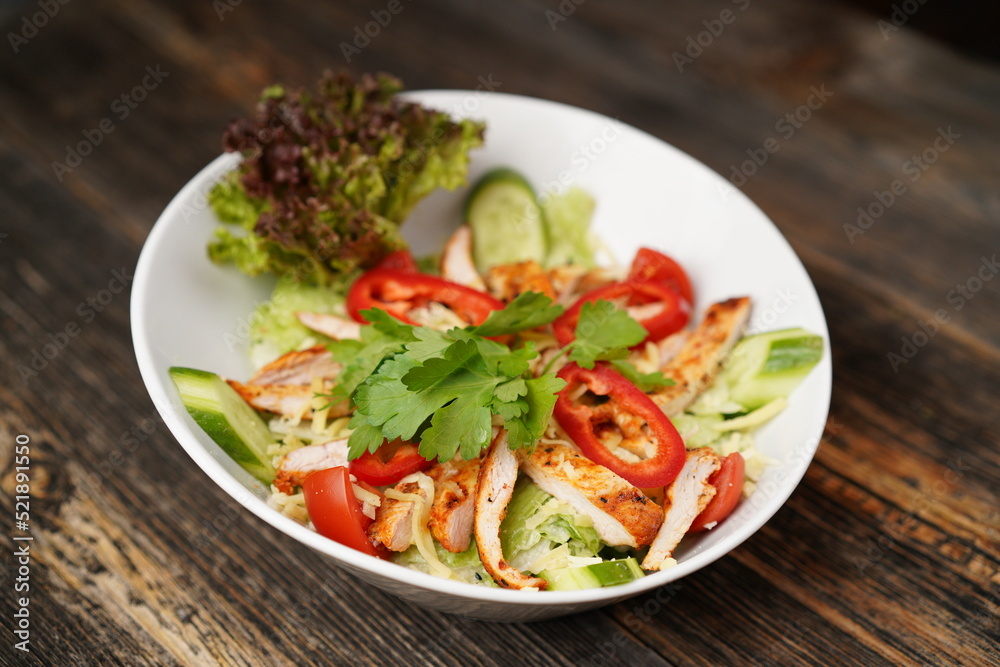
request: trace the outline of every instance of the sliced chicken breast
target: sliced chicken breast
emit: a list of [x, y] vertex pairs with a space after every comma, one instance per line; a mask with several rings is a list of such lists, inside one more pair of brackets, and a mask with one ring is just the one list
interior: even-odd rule
[[675, 549], [689, 529], [693, 521], [705, 508], [716, 493], [715, 487], [708, 483], [708, 479], [720, 468], [721, 461], [711, 448], [702, 448], [688, 452], [686, 462], [678, 476], [667, 489], [664, 505], [665, 511], [663, 523], [642, 563], [643, 570], [658, 570], [665, 565]]
[[469, 548], [473, 531], [475, 500], [475, 494], [481, 461], [477, 458], [468, 461], [460, 460], [436, 464], [425, 472], [435, 481], [435, 494], [430, 513], [429, 528], [432, 536], [450, 552], [459, 553]]
[[663, 521], [663, 510], [640, 490], [609, 469], [593, 462], [566, 445], [539, 443], [524, 465], [523, 470], [542, 490], [567, 503], [578, 513], [591, 519], [600, 538], [610, 545], [623, 545], [638, 548], [651, 544]]
[[348, 466], [348, 438], [342, 438], [323, 443], [309, 445], [292, 451], [285, 455], [279, 464], [274, 484], [279, 490], [287, 494], [291, 494], [296, 486], [301, 486], [307, 476], [311, 473], [335, 467]]
[[[294, 418], [312, 419], [313, 410], [309, 405], [316, 391], [309, 385], [288, 385], [268, 384], [264, 385], [244, 384], [228, 379], [228, 384], [249, 404], [255, 409]], [[339, 418], [350, 413], [349, 403], [344, 400], [330, 407], [327, 413], [327, 418]]]
[[[385, 497], [376, 511], [376, 517], [373, 523], [368, 527], [368, 536], [375, 543], [380, 543], [390, 550], [398, 552], [404, 551], [414, 542], [413, 527], [413, 515], [417, 507], [416, 503], [410, 500], [402, 500]], [[418, 495], [424, 498], [424, 493], [417, 482], [411, 481], [398, 483], [394, 488], [401, 493]]]
[[480, 469], [475, 497], [474, 528], [478, 552], [485, 569], [501, 587], [514, 589], [535, 588], [542, 590], [548, 585], [545, 580], [525, 575], [508, 564], [503, 555], [500, 537], [500, 527], [511, 499], [518, 472], [518, 459], [509, 448], [506, 430], [501, 430], [491, 443]]
[[669, 416], [680, 413], [695, 400], [700, 393], [712, 382], [732, 349], [740, 338], [750, 316], [751, 302], [750, 297], [738, 297], [714, 304], [708, 309], [703, 320], [672, 359], [660, 369], [662, 373], [676, 383], [650, 394], [651, 399]]
[[334, 315], [303, 311], [296, 311], [296, 316], [304, 326], [336, 340], [356, 340], [360, 338], [360, 330], [361, 324], [352, 320]]
[[476, 268], [472, 256], [472, 231], [468, 225], [462, 225], [451, 236], [445, 246], [440, 263], [441, 276], [445, 279], [481, 291], [486, 291], [486, 286]]
[[505, 302], [510, 302], [520, 294], [527, 292], [538, 292], [546, 295], [555, 300], [556, 296], [555, 290], [545, 271], [538, 262], [531, 260], [522, 262], [495, 266], [490, 269], [486, 277], [486, 283], [492, 295]]
[[331, 353], [323, 345], [318, 345], [306, 350], [290, 352], [267, 364], [258, 370], [248, 383], [252, 385], [309, 385], [313, 379], [332, 379], [336, 377], [342, 368], [341, 364], [334, 361]]

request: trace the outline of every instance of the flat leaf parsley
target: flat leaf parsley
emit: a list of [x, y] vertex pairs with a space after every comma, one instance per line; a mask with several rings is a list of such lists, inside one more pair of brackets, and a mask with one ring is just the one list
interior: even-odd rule
[[[419, 454], [428, 459], [449, 460], [459, 453], [466, 459], [475, 457], [490, 443], [494, 414], [503, 420], [511, 449], [531, 447], [544, 432], [553, 410], [557, 394], [566, 384], [547, 368], [537, 378], [531, 375], [529, 363], [539, 356], [533, 342], [516, 339], [514, 348], [491, 338], [511, 336], [550, 323], [564, 311], [543, 294], [531, 292], [522, 294], [478, 326], [439, 331], [428, 327], [404, 324], [380, 310], [367, 310], [362, 313], [369, 323], [361, 328], [361, 340], [332, 342], [329, 347], [336, 360], [345, 365], [332, 398], [352, 400], [356, 408], [350, 423], [349, 458], [355, 459], [366, 451], [373, 452], [386, 440], [400, 439], [419, 442]], [[669, 382], [660, 373], [641, 374], [626, 360], [629, 348], [642, 340], [646, 331], [626, 313], [601, 300], [581, 311], [576, 340], [562, 351], [569, 359], [589, 368], [599, 360], [611, 360], [618, 370], [645, 389]]]

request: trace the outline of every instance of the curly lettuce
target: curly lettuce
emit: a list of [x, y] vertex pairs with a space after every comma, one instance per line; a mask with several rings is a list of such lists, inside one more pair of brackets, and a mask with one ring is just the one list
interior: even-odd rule
[[386, 253], [405, 247], [398, 228], [420, 200], [437, 188], [455, 189], [466, 182], [469, 150], [482, 144], [484, 124], [469, 120], [455, 121], [447, 114], [398, 98], [402, 82], [387, 75], [365, 75], [356, 80], [346, 73], [325, 75], [314, 93], [275, 86], [265, 89], [252, 117], [231, 121], [223, 135], [223, 149], [244, 155], [239, 168], [216, 184], [208, 200], [221, 221], [232, 226], [220, 228], [208, 249], [212, 260], [233, 263], [248, 275], [271, 273], [314, 285], [341, 284], [355, 272], [376, 264]]

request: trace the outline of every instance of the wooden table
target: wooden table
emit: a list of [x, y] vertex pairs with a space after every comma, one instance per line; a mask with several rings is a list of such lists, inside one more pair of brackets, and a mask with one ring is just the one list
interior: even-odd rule
[[[1000, 387], [1000, 280], [996, 280], [1000, 235], [1000, 67], [966, 59], [913, 33], [828, 2], [761, 0], [654, 2], [403, 1], [398, 15], [349, 60], [352, 71], [391, 70], [413, 88], [475, 88], [479, 77], [492, 77], [499, 90], [557, 100], [614, 116], [670, 142], [739, 183], [787, 235], [817, 285], [831, 329], [836, 374], [831, 416], [817, 457], [792, 499], [763, 529], [730, 555], [674, 586], [592, 613], [532, 625], [489, 624], [428, 612], [361, 585], [244, 511], [197, 468], [158, 420], [130, 351], [128, 283], [145, 236], [172, 194], [217, 153], [223, 123], [247, 111], [259, 90], [269, 83], [311, 84], [323, 69], [345, 66], [344, 48], [386, 3], [192, 1], [102, 0], [61, 5], [50, 18], [32, 1], [8, 12], [0, 58], [0, 303], [4, 373], [0, 396], [4, 516], [14, 514], [14, 445], [30, 440], [30, 654], [14, 649], [16, 558], [5, 557], [3, 664], [863, 664], [996, 664], [1000, 632], [998, 394]], [[5, 552], [21, 547], [12, 519], [4, 519]], [[66, 153], [83, 142], [79, 162]]]

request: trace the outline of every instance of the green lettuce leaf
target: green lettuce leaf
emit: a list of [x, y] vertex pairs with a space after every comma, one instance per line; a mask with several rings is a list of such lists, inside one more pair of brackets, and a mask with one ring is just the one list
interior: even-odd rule
[[235, 263], [239, 269], [253, 275], [269, 272], [317, 285], [335, 283], [378, 262], [386, 253], [406, 247], [398, 228], [419, 201], [437, 188], [453, 189], [465, 184], [469, 150], [482, 144], [483, 124], [468, 120], [456, 121], [448, 115], [396, 97], [402, 83], [391, 77], [365, 75], [356, 80], [344, 73], [324, 76], [315, 92], [289, 91], [278, 85], [266, 88], [252, 117], [233, 121], [222, 136], [225, 150], [242, 152], [243, 159], [235, 173], [221, 180], [208, 195], [210, 204], [221, 221], [241, 227], [243, 236], [223, 228], [209, 246], [209, 254], [214, 261]]

